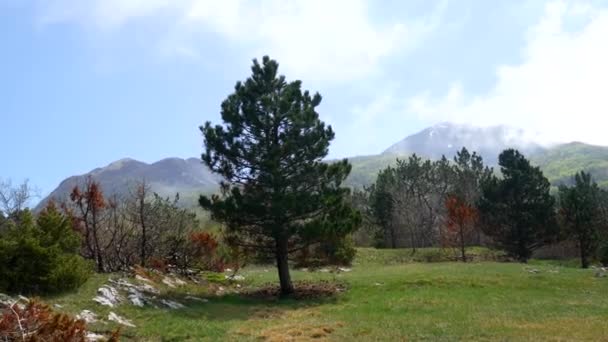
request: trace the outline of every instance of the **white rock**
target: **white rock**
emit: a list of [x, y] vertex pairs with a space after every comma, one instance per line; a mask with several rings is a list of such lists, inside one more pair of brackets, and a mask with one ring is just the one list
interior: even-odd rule
[[235, 281], [241, 281], [245, 280], [245, 277], [241, 275], [225, 275], [225, 279]]
[[139, 307], [143, 307], [145, 304], [145, 298], [143, 294], [136, 289], [135, 288], [131, 288], [127, 297], [132, 304]]
[[226, 273], [230, 273], [234, 271], [230, 268], [226, 268], [225, 271]]
[[59, 304], [58, 305], [57, 303], [53, 305], [54, 307], [59, 309], [63, 308], [63, 306]]
[[140, 291], [154, 294], [158, 294], [161, 292], [153, 286], [148, 284], [144, 284], [139, 287], [139, 289]]
[[152, 281], [150, 279], [143, 277], [139, 275], [137, 275], [136, 274], [135, 279], [139, 281], [151, 283]]
[[98, 334], [90, 332], [89, 331], [86, 335], [86, 341], [92, 341], [90, 342], [96, 341], [100, 341], [105, 340], [105, 336]]
[[110, 280], [111, 283], [113, 283], [119, 287], [125, 288], [129, 288], [136, 287], [134, 284], [130, 283], [127, 279], [122, 278], [118, 280]]
[[113, 321], [125, 326], [132, 327], [136, 327], [132, 322], [120, 316], [113, 312], [110, 312], [108, 316], [108, 320]]
[[116, 288], [108, 285], [105, 285], [98, 289], [98, 296], [94, 297], [93, 300], [98, 303], [102, 305], [113, 307], [118, 304], [121, 300], [120, 296]]
[[337, 269], [341, 272], [349, 272], [352, 270], [349, 268], [340, 267]]
[[162, 281], [162, 283], [172, 288], [175, 288], [176, 286], [175, 282], [168, 277], [164, 277]]
[[324, 273], [329, 273], [330, 271], [330, 270], [326, 268], [323, 268], [318, 271]]
[[115, 304], [108, 299], [104, 297], [100, 296], [97, 296], [93, 298], [93, 302], [94, 301], [101, 305], [105, 306], [114, 307]]
[[75, 318], [84, 320], [87, 323], [93, 323], [97, 321], [97, 317], [95, 313], [89, 310], [83, 310], [78, 314], [75, 316], [77, 317]]
[[179, 309], [184, 308], [184, 305], [175, 301], [163, 299], [160, 302], [171, 309]]
[[187, 284], [186, 282], [176, 277], [175, 277], [173, 281], [174, 281], [175, 284], [182, 286]]

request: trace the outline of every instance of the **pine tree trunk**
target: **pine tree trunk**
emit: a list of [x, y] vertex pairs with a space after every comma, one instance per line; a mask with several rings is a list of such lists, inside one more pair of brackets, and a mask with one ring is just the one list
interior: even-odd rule
[[585, 244], [583, 240], [581, 240], [579, 244], [580, 245], [580, 249], [581, 265], [583, 269], [587, 269], [589, 267], [589, 263], [587, 255], [587, 245]]
[[293, 294], [294, 290], [290, 275], [288, 261], [288, 240], [283, 237], [276, 239], [276, 253], [277, 267], [279, 276], [281, 291], [281, 297], [285, 297]]

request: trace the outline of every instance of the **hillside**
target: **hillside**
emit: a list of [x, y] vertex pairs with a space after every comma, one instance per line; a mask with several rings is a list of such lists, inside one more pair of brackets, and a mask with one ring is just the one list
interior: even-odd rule
[[531, 156], [531, 161], [535, 164], [541, 167], [547, 178], [555, 185], [566, 184], [570, 183], [573, 175], [577, 172], [583, 170], [591, 173], [600, 186], [608, 186], [608, 147], [591, 145], [586, 144], [579, 142], [573, 142], [566, 144], [558, 145], [544, 151]]
[[357, 188], [362, 188], [373, 183], [379, 171], [395, 163], [397, 158], [408, 158], [404, 155], [390, 154], [381, 154], [379, 155], [358, 156], [349, 158], [348, 159], [352, 166], [351, 172], [345, 183], [347, 186]]
[[[575, 172], [584, 170], [592, 173], [598, 183], [603, 186], [608, 186], [608, 147], [595, 146], [577, 142], [542, 148], [540, 144], [528, 141], [524, 137], [521, 131], [501, 126], [483, 128], [445, 123], [433, 126], [411, 135], [391, 146], [379, 155], [358, 156], [349, 158], [352, 165], [352, 171], [346, 182], [347, 186], [359, 188], [373, 183], [378, 171], [394, 163], [397, 158], [406, 158], [413, 152], [425, 158], [438, 159], [444, 154], [451, 160], [456, 152], [465, 146], [471, 151], [477, 151], [482, 155], [487, 165], [495, 166], [498, 154], [504, 149], [512, 147], [519, 149], [530, 158], [534, 164], [539, 165], [551, 182], [555, 185], [567, 183]], [[49, 198], [64, 199], [75, 185], [80, 184], [90, 175], [99, 181], [107, 194], [125, 194], [130, 184], [144, 178], [151, 184], [154, 191], [164, 195], [173, 195], [179, 191], [184, 205], [192, 205], [200, 193], [217, 191], [220, 177], [211, 173], [197, 158], [182, 159], [178, 158], [167, 158], [155, 163], [149, 164], [131, 159], [122, 159], [83, 175], [68, 177], [38, 206], [44, 205]]]
[[132, 159], [126, 158], [114, 162], [104, 167], [95, 169], [86, 174], [70, 177], [61, 182], [59, 186], [38, 204], [38, 208], [44, 206], [47, 201], [52, 198], [60, 201], [66, 199], [74, 186], [83, 184], [89, 175], [101, 184], [102, 188], [106, 194], [113, 194], [126, 195], [133, 184], [144, 179], [149, 183], [153, 191], [165, 196], [172, 196], [179, 192], [185, 206], [193, 201], [194, 193], [212, 192], [218, 189], [219, 183], [219, 177], [211, 173], [202, 163], [199, 159], [193, 158], [186, 159], [176, 158], [167, 158], [151, 164], [146, 163]]
[[483, 156], [486, 163], [493, 165], [497, 163], [497, 157], [500, 152], [508, 148], [516, 148], [526, 154], [536, 153], [543, 150], [541, 145], [527, 139], [522, 130], [504, 126], [479, 127], [450, 123], [440, 123], [413, 134], [394, 144], [381, 154], [409, 155], [415, 153], [421, 156], [432, 159], [439, 159], [444, 155], [451, 159], [464, 145], [471, 151], [476, 151]]

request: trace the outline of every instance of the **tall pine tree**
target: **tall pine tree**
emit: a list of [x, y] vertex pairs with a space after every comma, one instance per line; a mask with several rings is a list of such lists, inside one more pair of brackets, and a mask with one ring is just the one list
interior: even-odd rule
[[301, 81], [286, 82], [285, 77], [278, 75], [278, 63], [265, 56], [260, 64], [257, 60], [253, 60], [252, 75], [244, 82], [238, 82], [233, 93], [222, 103], [221, 114], [224, 124], [213, 126], [209, 121], [201, 128], [207, 148], [201, 159], [210, 169], [223, 177], [222, 194], [209, 197], [201, 196], [200, 205], [211, 212], [213, 218], [224, 223], [233, 243], [271, 254], [275, 257], [279, 276], [282, 295], [288, 295], [294, 292], [288, 266], [289, 254], [328, 237], [344, 236], [360, 224], [360, 215], [349, 206], [346, 200], [349, 190], [340, 186], [352, 168], [346, 159], [333, 163], [322, 163], [335, 132], [320, 120], [315, 108], [321, 103], [321, 96], [301, 90]]
[[578, 244], [582, 268], [588, 268], [589, 264], [589, 260], [595, 253], [597, 249], [601, 230], [606, 227], [606, 219], [602, 210], [602, 191], [595, 182], [592, 181], [590, 173], [581, 172], [574, 175], [574, 185], [570, 187], [562, 186], [559, 189], [559, 199], [560, 205], [559, 216], [564, 227], [564, 231], [568, 237], [574, 238]]
[[499, 156], [499, 163], [502, 175], [502, 179], [492, 176], [485, 180], [482, 185], [482, 195], [478, 204], [484, 230], [486, 234], [493, 238], [495, 243], [521, 262], [526, 262], [531, 256], [534, 249], [538, 248], [554, 239], [558, 232], [554, 209], [554, 199], [550, 194], [550, 183], [539, 168], [531, 166], [528, 160], [516, 150], [509, 149], [502, 152]]

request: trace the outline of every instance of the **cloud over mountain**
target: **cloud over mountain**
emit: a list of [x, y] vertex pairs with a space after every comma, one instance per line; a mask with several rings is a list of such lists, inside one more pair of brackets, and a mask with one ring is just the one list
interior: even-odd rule
[[597, 8], [582, 2], [554, 2], [547, 4], [541, 20], [528, 31], [526, 45], [521, 51], [522, 63], [499, 66], [496, 70], [496, 82], [492, 88], [480, 94], [470, 94], [457, 81], [444, 96], [437, 97], [426, 91], [408, 99], [406, 111], [430, 122], [442, 120], [487, 126], [504, 123], [523, 128], [531, 135], [544, 142], [583, 140], [596, 144], [608, 144], [605, 128], [608, 121], [608, 101], [605, 84], [608, 77], [608, 45], [605, 40], [608, 35], [608, 10]]

